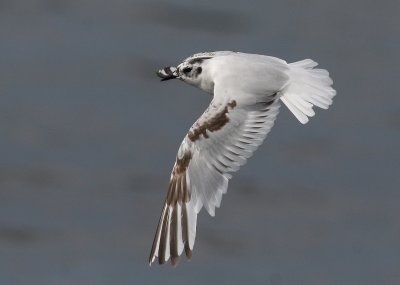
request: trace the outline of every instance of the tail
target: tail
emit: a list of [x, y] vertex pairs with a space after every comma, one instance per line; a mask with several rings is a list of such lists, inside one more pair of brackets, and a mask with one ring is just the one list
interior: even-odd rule
[[306, 124], [309, 120], [309, 117], [316, 115], [312, 107], [316, 106], [327, 110], [332, 103], [332, 98], [336, 95], [336, 91], [331, 86], [333, 82], [329, 75], [328, 71], [323, 69], [314, 69], [318, 64], [309, 58], [304, 60], [288, 64], [290, 68], [288, 72], [289, 78], [289, 85], [284, 89], [280, 98], [282, 101], [294, 115], [302, 124]]

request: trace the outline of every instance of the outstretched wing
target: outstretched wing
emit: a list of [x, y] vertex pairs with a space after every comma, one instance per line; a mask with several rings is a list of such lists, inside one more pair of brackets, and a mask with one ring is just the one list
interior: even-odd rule
[[[212, 217], [215, 213], [215, 208], [220, 206], [222, 196], [227, 190], [230, 174], [238, 170], [246, 161], [263, 141], [270, 130], [278, 113], [280, 107], [277, 92], [254, 100], [244, 100], [233, 97], [215, 96], [209, 107], [190, 129], [179, 148], [175, 164], [171, 174], [169, 189], [152, 247], [149, 261], [150, 265], [157, 256], [159, 263], [163, 265], [171, 256], [171, 261], [174, 266], [185, 248], [186, 257], [191, 258], [196, 232], [197, 215], [203, 206]], [[244, 98], [242, 94], [239, 98]]]

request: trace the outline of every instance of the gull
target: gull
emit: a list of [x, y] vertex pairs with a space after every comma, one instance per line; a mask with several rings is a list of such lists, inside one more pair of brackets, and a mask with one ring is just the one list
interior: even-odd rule
[[231, 175], [238, 170], [261, 144], [272, 127], [279, 111], [281, 101], [302, 124], [308, 123], [310, 117], [315, 116], [314, 106], [327, 110], [337, 92], [331, 86], [333, 82], [327, 70], [314, 68], [319, 64], [310, 59], [289, 63], [281, 59], [269, 56], [228, 51], [195, 53], [186, 59], [176, 67], [165, 67], [156, 73], [163, 80], [178, 79], [203, 90], [213, 96], [211, 103], [205, 111], [189, 130], [179, 148], [172, 171], [167, 195], [153, 242], [149, 259], [150, 266], [158, 258], [159, 264], [164, 264], [170, 259], [173, 266], [177, 264], [180, 256], [184, 250], [188, 259], [191, 259], [196, 233], [197, 216], [203, 206], [211, 216], [215, 216], [215, 208], [220, 207], [222, 195], [226, 193]]

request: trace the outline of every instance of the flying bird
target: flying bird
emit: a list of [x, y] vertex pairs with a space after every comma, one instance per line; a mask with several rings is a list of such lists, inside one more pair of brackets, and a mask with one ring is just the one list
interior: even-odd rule
[[172, 265], [176, 265], [183, 250], [189, 259], [191, 258], [196, 234], [197, 215], [203, 207], [212, 217], [221, 203], [222, 195], [226, 193], [231, 175], [238, 170], [261, 144], [272, 127], [279, 111], [281, 101], [303, 125], [307, 123], [314, 114], [313, 106], [328, 109], [336, 92], [331, 86], [333, 82], [327, 70], [315, 68], [318, 64], [310, 59], [289, 63], [276, 57], [227, 51], [198, 53], [186, 59], [176, 67], [165, 67], [156, 73], [163, 81], [177, 78], [214, 96], [211, 102], [205, 111], [189, 130], [179, 148], [172, 171], [167, 195], [156, 232], [149, 259], [150, 266], [158, 256], [158, 263], [163, 264], [171, 258]]

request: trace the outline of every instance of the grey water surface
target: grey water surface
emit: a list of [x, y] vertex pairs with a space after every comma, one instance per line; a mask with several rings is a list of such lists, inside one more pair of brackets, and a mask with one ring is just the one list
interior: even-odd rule
[[[315, 1], [187, 1], [1, 0], [0, 5], [0, 284], [74, 284], [256, 284], [367, 285], [400, 284], [400, 94], [398, 85], [400, 72], [400, 1]], [[198, 234], [192, 261], [181, 260], [179, 267], [148, 265], [147, 258], [166, 192], [170, 173], [178, 147], [187, 130], [208, 105], [210, 96], [178, 81], [160, 82], [153, 71], [166, 65], [174, 65], [194, 52], [228, 50], [274, 55], [290, 62], [310, 57], [331, 72], [338, 95], [329, 111], [319, 110], [309, 124], [303, 126], [283, 107], [274, 127], [264, 144], [234, 178], [214, 219], [203, 212], [199, 215]]]

